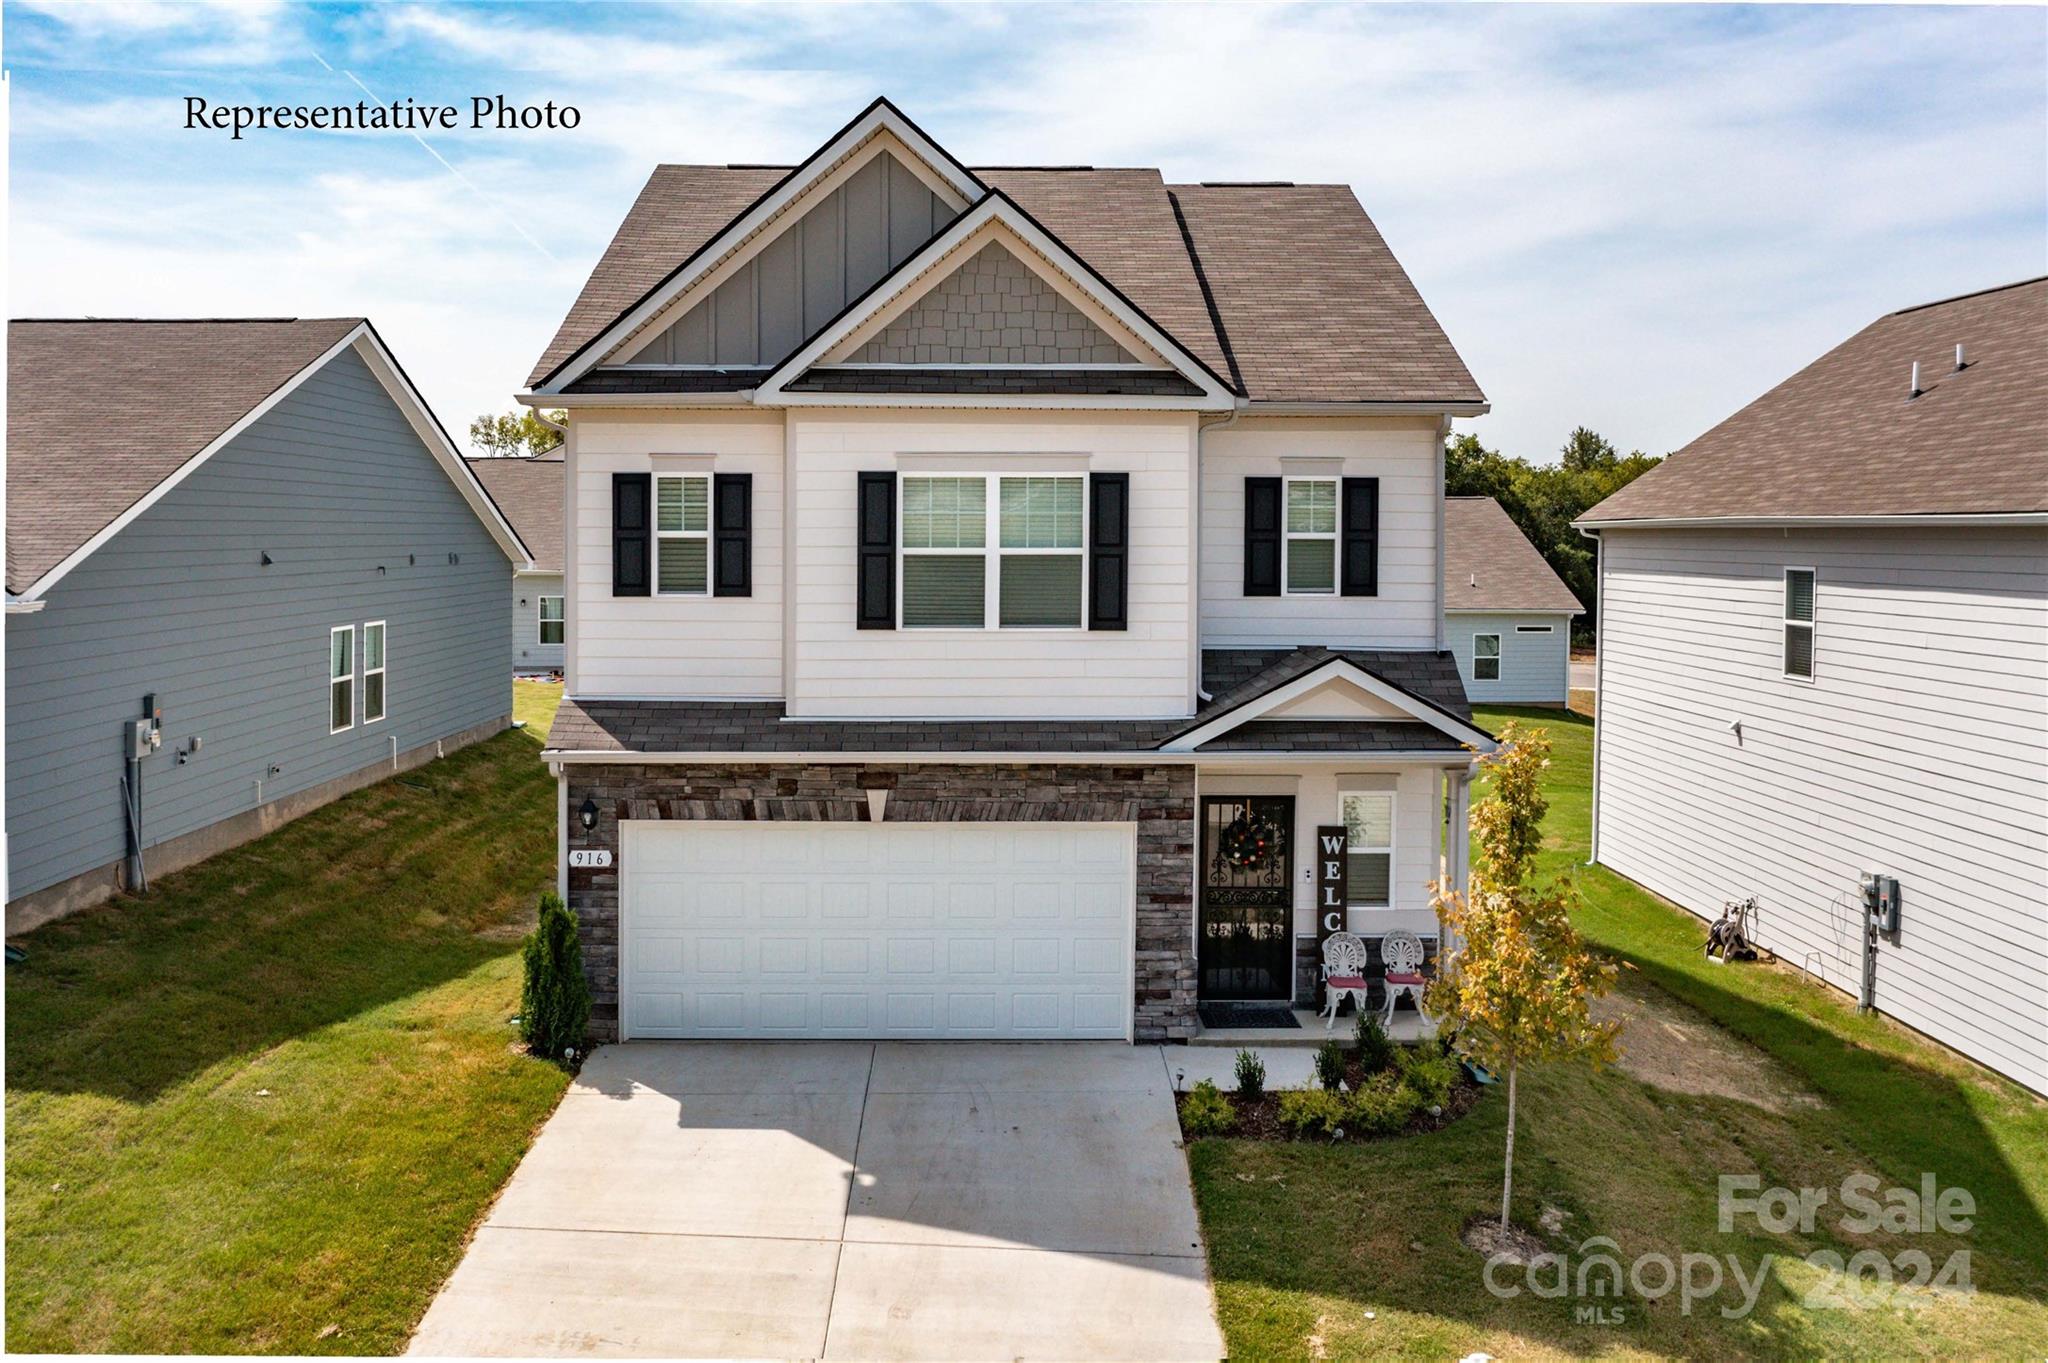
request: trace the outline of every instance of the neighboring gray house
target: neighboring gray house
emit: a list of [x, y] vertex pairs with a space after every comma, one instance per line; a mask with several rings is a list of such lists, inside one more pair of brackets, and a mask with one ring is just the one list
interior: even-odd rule
[[530, 676], [560, 673], [563, 667], [567, 601], [563, 589], [564, 460], [560, 447], [536, 457], [470, 459], [470, 467], [505, 517], [510, 521], [531, 555], [531, 566], [516, 573], [512, 586], [513, 673]]
[[1571, 621], [1584, 610], [1577, 598], [1495, 500], [1487, 497], [1448, 497], [1445, 502], [1443, 591], [1446, 642], [1456, 658], [1467, 695], [1474, 703], [1567, 705]]
[[[2048, 1091], [2048, 280], [2035, 280], [1887, 315], [1585, 514], [1600, 543], [1598, 716], [1593, 858], [1703, 917], [1753, 895], [1760, 941], [1788, 963], [1854, 994], [1863, 991], [1868, 941], [1874, 1007], [2039, 1091]], [[1897, 930], [1866, 939], [1862, 877], [1897, 880]]]
[[509, 722], [509, 641], [498, 612], [513, 571], [528, 555], [367, 321], [341, 318], [179, 321], [14, 321], [9, 328], [6, 596], [6, 743], [7, 931], [15, 932], [104, 898], [135, 877], [161, 874], [252, 837], [360, 785], [501, 729]]

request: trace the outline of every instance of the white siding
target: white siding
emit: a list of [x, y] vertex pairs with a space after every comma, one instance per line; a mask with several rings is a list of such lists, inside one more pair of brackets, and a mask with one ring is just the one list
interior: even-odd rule
[[[1476, 704], [1496, 703], [1565, 704], [1568, 697], [1570, 627], [1573, 618], [1562, 614], [1515, 613], [1475, 614], [1457, 612], [1445, 616], [1446, 643], [1455, 656], [1468, 698]], [[1501, 637], [1501, 662], [1498, 681], [1475, 681], [1473, 665], [1474, 635], [1495, 633]], [[1549, 633], [1522, 633], [1522, 629], [1539, 630], [1548, 627]]]
[[[782, 694], [783, 487], [781, 414], [733, 411], [671, 412], [577, 415], [567, 457], [567, 553], [575, 602], [570, 610], [570, 690], [576, 695], [675, 698], [776, 698]], [[616, 597], [611, 594], [611, 475], [615, 473], [657, 470], [752, 474], [752, 595], [747, 597]]]
[[534, 672], [558, 669], [563, 665], [564, 648], [562, 644], [540, 644], [539, 639], [539, 597], [564, 596], [563, 578], [559, 575], [518, 575], [512, 581], [513, 634], [513, 664], [515, 672]]
[[[1192, 547], [1194, 416], [1182, 413], [794, 411], [789, 412], [788, 445], [792, 483], [791, 536], [794, 591], [788, 711], [805, 716], [913, 716], [1146, 717], [1190, 714], [1194, 690]], [[856, 491], [859, 472], [904, 470], [906, 459], [916, 471], [1011, 471], [1028, 466], [1131, 474], [1129, 627], [1126, 631], [862, 630], [856, 629]]]
[[[1436, 646], [1440, 584], [1437, 544], [1443, 519], [1437, 472], [1443, 446], [1437, 421], [1426, 418], [1248, 418], [1203, 436], [1201, 603], [1203, 647], [1271, 647], [1308, 643], [1430, 650]], [[1378, 597], [1322, 596], [1244, 597], [1243, 592], [1243, 487], [1246, 476], [1376, 476], [1380, 481], [1381, 536]]]
[[[1860, 980], [1858, 874], [1867, 869], [1899, 877], [1903, 937], [1879, 947], [1876, 1001], [1883, 1012], [2040, 1090], [2048, 1090], [2048, 530], [1608, 531], [1604, 543], [1596, 855], [1601, 862], [1702, 916], [1731, 899], [1758, 897], [1762, 944], [1853, 993]], [[1782, 571], [1787, 566], [1817, 568], [1815, 674], [1811, 683], [1781, 676]]]

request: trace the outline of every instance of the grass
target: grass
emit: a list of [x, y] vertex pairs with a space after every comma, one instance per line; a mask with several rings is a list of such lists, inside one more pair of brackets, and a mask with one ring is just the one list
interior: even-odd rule
[[[1459, 1243], [1465, 1221], [1498, 1206], [1504, 1103], [1493, 1093], [1470, 1118], [1431, 1136], [1359, 1146], [1198, 1141], [1188, 1151], [1225, 1335], [1234, 1359], [1411, 1355], [1746, 1357], [2011, 1357], [2038, 1353], [2048, 1314], [2048, 1105], [1883, 1019], [1858, 1017], [1850, 1001], [1780, 968], [1707, 965], [1700, 922], [1585, 860], [1589, 835], [1591, 723], [1550, 710], [1518, 716], [1549, 728], [1555, 742], [1544, 870], [1575, 875], [1585, 895], [1580, 928], [1622, 964], [1629, 992], [1676, 1000], [1819, 1098], [1777, 1114], [1730, 1098], [1679, 1095], [1612, 1071], [1558, 1066], [1524, 1076], [1517, 1150], [1516, 1220], [1532, 1227], [1546, 1208], [1565, 1217], [1550, 1239], [1577, 1273], [1585, 1240], [1609, 1236], [1625, 1266], [1645, 1254], [1712, 1254], [1753, 1276], [1771, 1255], [1755, 1309], [1730, 1319], [1742, 1296], [1732, 1283], [1686, 1312], [1678, 1295], [1595, 1300], [1622, 1313], [1613, 1324], [1578, 1320], [1574, 1297], [1536, 1297], [1513, 1272], [1497, 1280], [1524, 1288], [1509, 1300], [1486, 1291], [1480, 1257]], [[1975, 1227], [1963, 1234], [1852, 1233], [1841, 1225], [1840, 1180], [1866, 1170], [1887, 1184], [1917, 1187], [1924, 1172], [1974, 1195]], [[1830, 1282], [1804, 1260], [1814, 1250], [1849, 1256], [1866, 1248], [1887, 1258], [1918, 1248], [1939, 1267], [1954, 1250], [1968, 1250], [1975, 1295], [1901, 1292], [1866, 1310], [1828, 1305]], [[1772, 1235], [1745, 1219], [1723, 1234], [1717, 1223], [1717, 1175], [1757, 1173], [1764, 1185], [1829, 1189], [1812, 1231]], [[1516, 714], [1496, 710], [1480, 717], [1491, 728]]]
[[148, 899], [115, 901], [27, 935], [27, 961], [6, 967], [6, 1344], [10, 1351], [395, 1353], [459, 1257], [464, 1241], [566, 1086], [564, 1072], [515, 1052], [519, 940], [553, 874], [555, 789], [537, 755], [560, 688], [518, 684], [515, 713], [530, 724], [339, 800], [256, 842], [159, 881]]

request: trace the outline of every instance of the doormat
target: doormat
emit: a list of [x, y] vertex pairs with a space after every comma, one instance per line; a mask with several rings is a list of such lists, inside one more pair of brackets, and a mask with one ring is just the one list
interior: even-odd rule
[[1203, 1026], [1213, 1029], [1299, 1029], [1300, 1024], [1288, 1005], [1282, 1004], [1235, 1002], [1205, 1002], [1198, 1005], [1198, 1014]]

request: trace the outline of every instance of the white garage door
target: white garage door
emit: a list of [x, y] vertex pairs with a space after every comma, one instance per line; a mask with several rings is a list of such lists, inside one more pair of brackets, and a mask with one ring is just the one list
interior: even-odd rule
[[626, 1037], [1126, 1038], [1132, 998], [1135, 826], [1121, 823], [777, 823], [629, 821], [623, 825], [621, 1003]]

